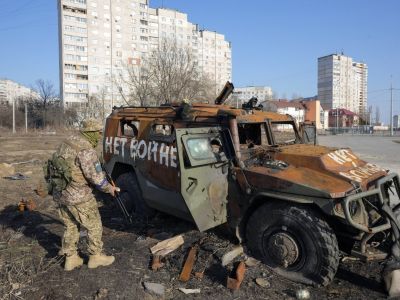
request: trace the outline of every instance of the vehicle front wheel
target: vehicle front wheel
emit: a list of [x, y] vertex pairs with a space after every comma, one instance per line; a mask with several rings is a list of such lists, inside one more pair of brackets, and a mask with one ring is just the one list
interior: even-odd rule
[[291, 280], [307, 284], [324, 286], [331, 282], [336, 273], [339, 262], [339, 252], [337, 240], [333, 231], [327, 223], [318, 212], [309, 207], [305, 207], [286, 203], [280, 203], [272, 202], [262, 206], [252, 214], [247, 224], [246, 231], [246, 237], [249, 248], [254, 256], [262, 261], [276, 272], [281, 275]]
[[153, 216], [155, 212], [153, 209], [148, 206], [142, 196], [142, 193], [135, 174], [131, 172], [127, 172], [120, 175], [116, 180], [116, 184], [120, 189], [120, 196], [124, 204], [128, 211], [138, 217], [144, 218], [148, 218]]

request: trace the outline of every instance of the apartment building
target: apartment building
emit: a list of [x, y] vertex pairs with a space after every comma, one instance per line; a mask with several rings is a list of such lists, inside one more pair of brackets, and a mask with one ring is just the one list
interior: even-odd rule
[[14, 101], [17, 100], [22, 97], [25, 98], [29, 97], [32, 98], [38, 98], [39, 96], [37, 92], [30, 88], [24, 86], [14, 81], [7, 79], [0, 79], [0, 103], [5, 104], [7, 103], [10, 104]]
[[149, 8], [149, 0], [59, 0], [59, 5], [60, 92], [65, 106], [72, 106], [79, 107], [86, 104], [88, 97], [95, 95], [102, 95], [106, 100], [106, 110], [115, 105], [123, 104], [123, 100], [115, 83], [117, 78], [127, 76], [126, 65], [140, 66], [144, 57], [166, 40], [172, 40], [183, 47], [190, 47], [197, 61], [200, 71], [214, 81], [217, 90], [222, 87], [227, 80], [231, 80], [231, 45], [222, 34], [199, 29], [198, 25], [189, 22], [187, 14], [174, 10], [162, 8]]
[[321, 105], [330, 109], [333, 108], [343, 108], [361, 115], [365, 114], [367, 105], [367, 85], [368, 69], [365, 63], [354, 62], [352, 58], [341, 54], [334, 54], [318, 58], [318, 98], [321, 102]]
[[258, 99], [259, 103], [266, 100], [271, 100], [273, 95], [273, 93], [271, 87], [265, 86], [249, 86], [245, 87], [241, 87], [235, 88], [235, 97], [242, 103], [249, 100], [250, 98], [255, 97]]

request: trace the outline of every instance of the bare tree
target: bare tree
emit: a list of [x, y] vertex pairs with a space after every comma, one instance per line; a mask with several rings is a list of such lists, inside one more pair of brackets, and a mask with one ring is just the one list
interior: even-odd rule
[[[136, 65], [130, 64], [125, 67], [128, 76], [125, 76], [121, 73], [119, 77], [119, 82], [117, 82], [118, 89], [120, 93], [126, 104], [133, 105], [137, 105], [144, 106], [148, 104], [151, 100], [153, 94], [153, 76], [149, 69], [149, 66], [146, 64]], [[128, 96], [124, 92], [124, 88], [122, 87], [127, 87], [128, 91]]]
[[[139, 105], [158, 105], [165, 103], [179, 102], [185, 99], [192, 101], [212, 101], [215, 97], [215, 84], [205, 75], [201, 73], [195, 56], [192, 52], [190, 48], [179, 45], [175, 41], [163, 40], [158, 49], [153, 50], [149, 55], [141, 60], [139, 65], [129, 65], [125, 68], [128, 76], [120, 75], [118, 86], [121, 94], [128, 104]], [[124, 91], [128, 90], [127, 96]]]
[[104, 98], [105, 94], [94, 94], [89, 96], [88, 100], [85, 104], [80, 111], [78, 115], [80, 121], [90, 118], [96, 119], [100, 119], [100, 118], [104, 119]]
[[55, 91], [53, 83], [49, 81], [45, 81], [42, 79], [37, 79], [36, 82], [35, 88], [39, 95], [38, 99], [41, 104], [42, 111], [43, 115], [43, 127], [47, 126], [46, 125], [47, 117], [47, 112], [52, 101], [54, 101], [57, 97], [57, 95]]

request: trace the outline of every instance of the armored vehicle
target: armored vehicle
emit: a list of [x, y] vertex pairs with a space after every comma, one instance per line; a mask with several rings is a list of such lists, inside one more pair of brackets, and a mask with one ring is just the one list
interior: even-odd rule
[[[390, 246], [398, 237], [398, 222], [395, 215], [398, 210], [393, 208], [398, 201], [399, 189], [399, 176], [362, 160], [349, 149], [332, 148], [316, 145], [315, 125], [309, 124], [297, 124], [291, 116], [261, 110], [253, 99], [239, 109], [222, 103], [228, 93], [226, 88], [213, 104], [174, 104], [157, 107], [116, 107], [106, 120], [103, 145], [105, 166], [121, 190], [121, 196], [130, 210], [140, 217], [149, 216], [156, 210], [193, 222], [201, 232], [227, 222], [240, 241], [245, 244], [252, 254], [280, 274], [292, 280], [308, 284], [327, 285], [333, 278], [339, 265], [339, 247], [367, 261], [373, 259], [384, 259], [390, 254]], [[389, 247], [375, 247], [387, 243]]]

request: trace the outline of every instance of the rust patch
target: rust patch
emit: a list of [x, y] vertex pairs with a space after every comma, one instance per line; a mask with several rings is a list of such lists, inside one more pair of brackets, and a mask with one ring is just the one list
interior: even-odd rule
[[245, 264], [244, 262], [240, 262], [236, 269], [235, 276], [235, 278], [227, 277], [227, 288], [231, 289], [232, 290], [238, 290], [244, 278], [244, 276], [246, 269]]
[[224, 203], [227, 197], [228, 191], [228, 185], [227, 181], [223, 178], [219, 178], [211, 183], [209, 186], [208, 190], [208, 194], [211, 206], [213, 211], [216, 215], [220, 215], [221, 214], [223, 209], [224, 209]]
[[189, 252], [183, 268], [180, 275], [179, 280], [183, 282], [187, 282], [190, 278], [191, 273], [195, 262], [197, 250], [195, 247], [192, 247]]

